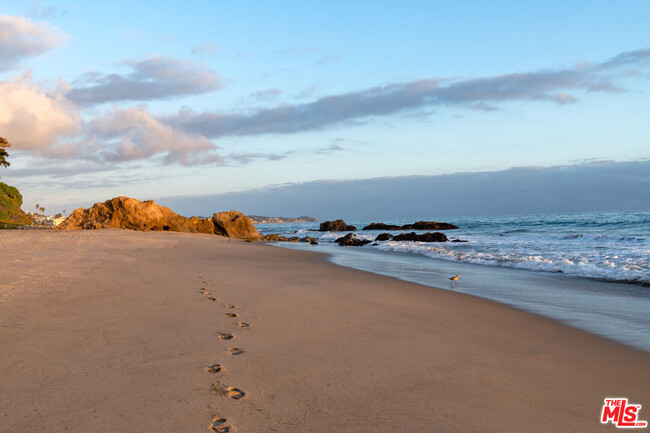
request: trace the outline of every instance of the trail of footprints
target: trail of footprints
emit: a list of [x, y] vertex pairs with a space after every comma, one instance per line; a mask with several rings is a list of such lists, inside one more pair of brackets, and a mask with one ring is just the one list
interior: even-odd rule
[[[224, 385], [221, 381], [217, 381], [212, 386], [212, 390], [216, 392], [219, 396], [230, 398], [234, 400], [239, 400], [244, 398], [248, 395], [238, 387]], [[234, 427], [228, 424], [227, 419], [216, 415], [209, 426], [209, 430], [218, 433], [225, 433], [232, 432]], [[207, 278], [199, 275], [204, 287], [200, 287], [200, 292], [205, 296], [208, 301], [215, 302], [219, 302], [219, 299], [212, 294], [207, 288], [210, 284]], [[221, 364], [215, 363], [205, 368], [206, 371], [212, 374], [218, 374], [224, 372], [224, 368]], [[236, 338], [235, 334], [227, 332], [220, 332], [216, 334], [219, 339], [228, 341]], [[244, 353], [243, 349], [236, 347], [227, 347], [225, 352], [230, 355], [237, 356]], [[240, 316], [237, 312], [224, 313], [226, 317], [239, 320]], [[249, 323], [237, 321], [238, 328], [246, 328], [251, 326]], [[237, 306], [223, 303], [221, 306], [227, 309], [236, 309]]]

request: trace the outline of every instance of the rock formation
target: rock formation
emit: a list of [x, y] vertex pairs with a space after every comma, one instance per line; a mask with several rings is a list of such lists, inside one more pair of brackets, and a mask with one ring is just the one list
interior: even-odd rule
[[261, 235], [257, 231], [250, 219], [246, 217], [243, 213], [232, 210], [233, 211], [216, 213], [212, 216], [212, 222], [214, 225], [214, 233], [220, 235], [234, 238], [254, 240], [261, 239]]
[[143, 202], [129, 197], [117, 197], [102, 203], [97, 203], [88, 209], [78, 208], [61, 224], [56, 229], [61, 230], [115, 228], [143, 231], [169, 231], [214, 234], [241, 239], [256, 240], [261, 238], [251, 221], [240, 212], [235, 211], [215, 213], [211, 219], [204, 219], [196, 217], [186, 218], [175, 213], [166, 207], [155, 204], [153, 200]]
[[394, 236], [392, 240], [395, 241], [406, 241], [429, 242], [446, 242], [448, 241], [447, 237], [443, 233], [437, 232], [432, 233], [428, 232], [424, 234], [416, 234], [414, 231], [409, 233], [405, 233]]
[[320, 224], [320, 231], [356, 231], [356, 227], [347, 225], [342, 219], [340, 219], [333, 221], [326, 221]]
[[375, 241], [385, 241], [389, 240], [393, 237], [391, 234], [387, 233], [382, 233], [376, 236]]
[[444, 230], [457, 229], [458, 227], [452, 224], [443, 222], [427, 221], [418, 221], [412, 224], [407, 224], [402, 226], [385, 224], [383, 223], [372, 223], [364, 227], [362, 230]]
[[364, 239], [358, 239], [354, 233], [349, 233], [342, 237], [336, 239], [335, 242], [342, 246], [362, 246], [372, 242], [372, 241]]
[[277, 234], [268, 234], [263, 236], [262, 240], [266, 241], [287, 242], [300, 242], [309, 243], [313, 245], [319, 244], [317, 238], [313, 238], [309, 236], [306, 236], [302, 238], [295, 236], [288, 238], [285, 236]]

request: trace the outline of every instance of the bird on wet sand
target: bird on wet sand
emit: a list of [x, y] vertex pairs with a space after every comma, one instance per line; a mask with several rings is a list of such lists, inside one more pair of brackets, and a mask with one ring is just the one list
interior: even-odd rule
[[451, 280], [451, 287], [456, 287], [456, 283], [459, 279], [459, 275], [456, 275], [448, 279]]

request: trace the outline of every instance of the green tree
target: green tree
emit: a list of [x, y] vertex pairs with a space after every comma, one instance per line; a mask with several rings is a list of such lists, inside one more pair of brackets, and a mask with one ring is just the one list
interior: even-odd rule
[[6, 148], [11, 147], [11, 143], [10, 143], [4, 138], [0, 136], [0, 166], [3, 166], [8, 167], [10, 164], [6, 159], [9, 155], [5, 149]]

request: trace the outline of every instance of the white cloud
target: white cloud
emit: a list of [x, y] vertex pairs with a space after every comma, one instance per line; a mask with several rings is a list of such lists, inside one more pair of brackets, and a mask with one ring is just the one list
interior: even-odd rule
[[25, 58], [38, 56], [62, 44], [65, 38], [64, 34], [57, 28], [47, 23], [41, 22], [34, 22], [25, 17], [18, 17], [0, 14], [0, 70], [6, 70], [11, 69], [17, 65], [21, 60]]
[[0, 130], [3, 136], [13, 143], [15, 149], [46, 153], [51, 150], [59, 136], [77, 132], [79, 128], [78, 115], [74, 106], [66, 99], [61, 91], [49, 92], [42, 89], [32, 83], [30, 74], [24, 74], [0, 83]]
[[215, 72], [200, 63], [184, 61], [162, 56], [155, 56], [142, 59], [122, 61], [119, 65], [127, 68], [131, 71], [124, 74], [110, 73], [90, 73], [83, 76], [73, 87], [67, 96], [72, 100], [83, 105], [88, 105], [122, 101], [140, 101], [171, 98], [177, 96], [194, 95], [208, 93], [222, 88], [222, 81]]
[[84, 133], [88, 140], [99, 145], [101, 158], [110, 161], [129, 161], [147, 159], [156, 156], [162, 156], [167, 163], [178, 163], [186, 165], [209, 163], [217, 163], [222, 160], [214, 152], [218, 147], [204, 137], [199, 135], [183, 133], [153, 118], [149, 112], [142, 108], [135, 108], [123, 109], [116, 107], [101, 116], [96, 117], [86, 124]]

